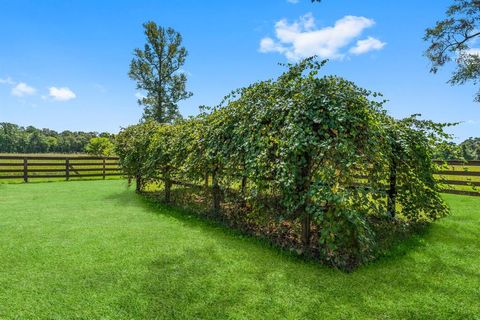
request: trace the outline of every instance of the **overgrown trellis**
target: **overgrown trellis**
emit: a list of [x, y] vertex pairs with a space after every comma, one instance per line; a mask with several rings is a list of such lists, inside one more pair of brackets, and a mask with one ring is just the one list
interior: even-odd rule
[[[117, 137], [117, 152], [126, 173], [137, 178], [138, 191], [147, 182], [163, 180], [165, 202], [171, 202], [171, 188], [175, 181], [204, 186], [211, 194], [213, 212], [217, 215], [221, 214], [221, 201], [227, 191], [233, 191], [239, 200], [236, 208], [251, 220], [297, 221], [301, 227], [301, 240], [303, 253], [315, 250], [324, 261], [339, 268], [349, 269], [373, 258], [376, 238], [372, 220], [394, 225], [400, 222], [409, 224], [430, 222], [447, 214], [448, 210], [441, 198], [434, 178], [435, 166], [432, 160], [435, 146], [449, 137], [442, 131], [445, 125], [420, 120], [415, 116], [397, 121], [385, 113], [381, 96], [358, 87], [354, 83], [335, 76], [318, 77], [318, 72], [324, 63], [308, 58], [295, 65], [288, 65], [288, 70], [275, 80], [259, 82], [230, 94], [221, 105], [190, 119], [179, 121], [173, 125], [147, 122], [124, 129]], [[276, 203], [274, 211], [267, 203]]]

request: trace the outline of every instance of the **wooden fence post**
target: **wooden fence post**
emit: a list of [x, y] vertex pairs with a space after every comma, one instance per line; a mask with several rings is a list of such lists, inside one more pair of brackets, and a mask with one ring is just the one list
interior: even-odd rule
[[213, 210], [214, 214], [219, 214], [220, 210], [220, 205], [221, 199], [220, 188], [218, 180], [218, 169], [215, 169], [212, 173], [212, 186], [213, 206]]
[[69, 158], [66, 158], [65, 164], [66, 180], [67, 181], [69, 181], [70, 171], [70, 163]]
[[105, 180], [106, 176], [106, 169], [105, 171], [106, 167], [106, 160], [107, 159], [103, 158], [103, 180]]
[[28, 160], [26, 157], [22, 160], [24, 160], [23, 165], [23, 174], [24, 182], [27, 183], [28, 183]]

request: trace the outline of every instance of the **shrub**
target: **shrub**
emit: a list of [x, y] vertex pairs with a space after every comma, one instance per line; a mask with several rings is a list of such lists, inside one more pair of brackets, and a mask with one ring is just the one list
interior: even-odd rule
[[109, 156], [113, 155], [114, 144], [111, 142], [109, 138], [101, 137], [94, 137], [96, 138], [91, 138], [89, 142], [85, 147], [85, 151], [89, 154], [97, 156]]

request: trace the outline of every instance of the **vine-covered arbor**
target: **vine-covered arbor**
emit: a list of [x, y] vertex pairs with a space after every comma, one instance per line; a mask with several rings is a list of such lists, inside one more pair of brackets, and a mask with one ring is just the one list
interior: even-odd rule
[[323, 63], [311, 58], [294, 65], [288, 65], [288, 70], [275, 80], [263, 81], [233, 92], [218, 106], [195, 117], [172, 124], [159, 124], [148, 122], [126, 128], [118, 135], [117, 150], [126, 173], [137, 178], [138, 189], [150, 182], [161, 182], [166, 202], [172, 202], [172, 185], [197, 186], [211, 203], [210, 210], [217, 217], [228, 217], [229, 223], [275, 239], [295, 238], [291, 247], [301, 248], [302, 253], [315, 255], [327, 263], [343, 269], [350, 269], [374, 257], [378, 247], [380, 228], [398, 230], [399, 225], [407, 226], [430, 222], [447, 214], [448, 210], [439, 195], [439, 190], [434, 178], [435, 166], [432, 159], [435, 146], [448, 137], [442, 130], [445, 125], [421, 120], [414, 116], [401, 120], [394, 119], [385, 112], [381, 96], [361, 88], [351, 82], [336, 76], [317, 76]]

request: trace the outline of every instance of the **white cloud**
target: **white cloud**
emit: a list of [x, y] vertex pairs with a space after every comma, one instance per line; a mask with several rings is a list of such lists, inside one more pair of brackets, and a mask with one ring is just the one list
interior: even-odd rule
[[260, 52], [265, 53], [272, 52], [285, 53], [288, 49], [276, 42], [271, 38], [267, 37], [264, 38], [260, 40]]
[[[282, 19], [275, 24], [275, 28], [276, 40], [266, 37], [261, 40], [259, 51], [264, 53], [275, 52], [283, 54], [290, 60], [296, 60], [315, 55], [321, 58], [338, 59], [344, 58], [346, 54], [341, 51], [347, 47], [368, 28], [375, 24], [374, 20], [359, 16], [346, 16], [336, 21], [334, 25], [322, 28], [317, 28], [312, 14], [308, 13], [293, 23], [289, 23], [286, 19]], [[367, 44], [360, 42], [362, 48], [357, 50], [362, 50]], [[379, 40], [375, 39], [381, 43], [383, 48], [384, 44]]]
[[15, 96], [20, 97], [27, 95], [31, 95], [35, 94], [36, 90], [36, 89], [30, 86], [25, 83], [21, 82], [14, 86], [11, 91], [11, 94]]
[[352, 48], [348, 51], [353, 54], [358, 55], [366, 53], [375, 50], [381, 50], [386, 44], [387, 43], [381, 41], [378, 39], [371, 37], [366, 38], [368, 39], [358, 40], [356, 43], [355, 47]]
[[14, 85], [17, 83], [14, 81], [9, 77], [5, 78], [0, 78], [0, 84]]
[[76, 98], [76, 94], [71, 90], [67, 87], [63, 87], [59, 88], [55, 87], [50, 87], [49, 90], [49, 96], [55, 100], [58, 101], [66, 101], [71, 100]]
[[300, 3], [298, 2], [301, 0], [287, 0], [287, 2], [294, 4]]

